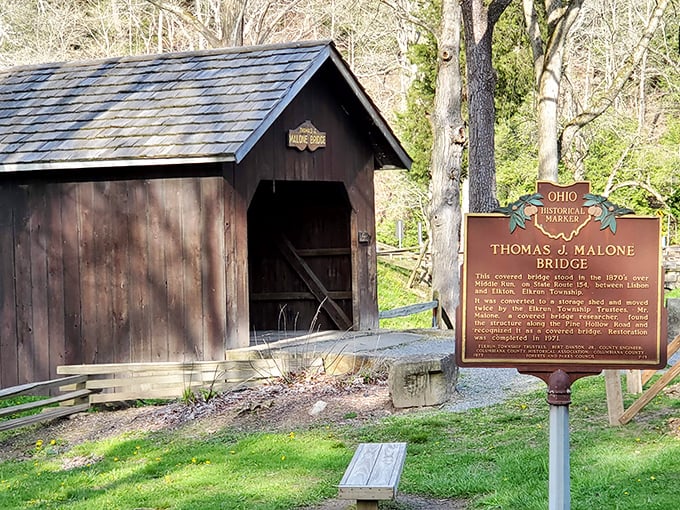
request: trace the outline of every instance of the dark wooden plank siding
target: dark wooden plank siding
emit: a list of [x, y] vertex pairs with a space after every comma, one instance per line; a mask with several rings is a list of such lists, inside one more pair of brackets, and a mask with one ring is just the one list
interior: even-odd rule
[[56, 366], [64, 364], [65, 348], [64, 334], [65, 328], [64, 274], [63, 265], [64, 242], [62, 235], [62, 200], [60, 200], [55, 186], [46, 186], [45, 195], [47, 218], [46, 222], [47, 228], [46, 236], [47, 272], [48, 283], [47, 288], [48, 303], [47, 308], [47, 313], [49, 328], [47, 350], [49, 354], [49, 379], [57, 377]]
[[73, 182], [62, 179], [0, 184], [0, 242], [3, 250], [0, 259], [0, 381], [3, 386], [49, 378], [59, 364], [223, 359], [226, 331], [224, 182], [221, 175], [209, 176]]
[[[379, 327], [377, 304], [377, 257], [375, 239], [374, 185], [372, 172], [365, 171], [358, 174], [356, 179], [349, 185], [348, 190], [349, 200], [352, 205], [351, 228], [353, 279], [353, 287], [356, 293], [354, 301], [354, 320], [355, 328], [365, 330], [373, 330]], [[364, 168], [370, 167], [373, 162], [363, 161]], [[370, 242], [359, 242], [360, 237], [364, 239], [370, 239]], [[362, 161], [357, 161], [356, 165], [361, 166]]]
[[[313, 220], [293, 232], [297, 235], [308, 235], [297, 243], [302, 246], [326, 248], [331, 239], [346, 239], [350, 253], [346, 258], [314, 257], [308, 261], [316, 272], [324, 275], [324, 281], [332, 291], [351, 291], [353, 298], [339, 303], [352, 321], [354, 329], [373, 329], [378, 327], [377, 292], [377, 264], [375, 250], [374, 198], [373, 189], [374, 153], [367, 136], [365, 125], [347, 115], [352, 98], [321, 72], [289, 106], [261, 139], [257, 146], [239, 166], [237, 172], [242, 178], [236, 182], [237, 191], [247, 197], [250, 207], [261, 182], [266, 181], [276, 188], [282, 182], [327, 182], [342, 183], [352, 209], [342, 222], [334, 222], [332, 215], [319, 215], [310, 209], [310, 216], [322, 222], [315, 224]], [[293, 292], [308, 290], [300, 287], [300, 281], [290, 274], [290, 267], [275, 256], [260, 264], [251, 256], [251, 263], [257, 264], [260, 279], [269, 280], [264, 287], [251, 288], [250, 292], [254, 295], [266, 287], [280, 292], [284, 289]], [[309, 119], [319, 130], [326, 133], [327, 146], [312, 152], [286, 147], [286, 133]], [[282, 308], [280, 303], [258, 299], [250, 303], [252, 308], [257, 306], [258, 312], [249, 314], [264, 325], [281, 327], [280, 321], [274, 319]], [[297, 309], [305, 309], [304, 316], [308, 317], [315, 302], [296, 303]], [[286, 318], [288, 328], [296, 313], [290, 314]], [[359, 233], [370, 242], [358, 243]], [[330, 322], [328, 316], [322, 315], [323, 326]], [[276, 211], [274, 217], [280, 217], [283, 211]]]
[[129, 314], [129, 289], [130, 285], [129, 278], [128, 230], [129, 226], [129, 201], [128, 190], [129, 186], [126, 181], [122, 181], [113, 186], [110, 194], [111, 202], [111, 214], [112, 227], [111, 231], [112, 239], [111, 243], [112, 251], [111, 286], [112, 312], [112, 327], [111, 354], [112, 358], [121, 362], [129, 362], [131, 354], [131, 328]]
[[[93, 193], [94, 210], [96, 221], [94, 232], [94, 250], [96, 317], [94, 322], [96, 326], [97, 358], [111, 359], [113, 353], [113, 313], [112, 288], [114, 284], [113, 279], [113, 252], [113, 223], [111, 211], [111, 192], [114, 186], [111, 182], [106, 181], [94, 182]], [[102, 338], [112, 339], [108, 342], [101, 342]]]
[[181, 241], [182, 209], [182, 184], [180, 179], [169, 179], [165, 184], [166, 235], [176, 240], [166, 251], [166, 260], [168, 327], [168, 356], [172, 359], [180, 359], [184, 352], [184, 340], [185, 320], [183, 310], [183, 283], [184, 279], [182, 262], [183, 258], [183, 245]]
[[31, 304], [32, 295], [31, 288], [30, 231], [28, 204], [28, 188], [24, 187], [18, 189], [16, 207], [14, 215], [15, 276], [16, 304], [16, 323], [18, 367], [18, 383], [30, 382], [30, 376], [34, 371], [35, 366], [33, 354], [38, 345], [34, 345], [32, 334], [32, 320], [33, 312]]
[[[81, 337], [81, 310], [79, 244], [78, 219], [78, 184], [67, 184], [55, 185], [55, 200], [61, 201], [62, 217], [61, 222], [63, 245], [64, 313], [65, 328], [64, 333], [64, 342], [65, 346], [64, 359], [64, 364], [83, 364], [80, 347]], [[51, 331], [55, 335], [59, 334], [55, 331]]]
[[15, 260], [14, 229], [14, 204], [16, 196], [16, 191], [13, 187], [0, 185], [0, 193], [4, 199], [0, 203], [0, 358], [2, 362], [0, 366], [0, 384], [5, 387], [18, 383], [18, 364], [16, 318]]
[[185, 343], [184, 351], [188, 353], [193, 352], [196, 359], [202, 359], [204, 351], [203, 340], [203, 310], [201, 280], [201, 222], [201, 205], [200, 184], [198, 180], [185, 180], [182, 184], [182, 207], [183, 217], [181, 239], [184, 244], [183, 269], [184, 269], [183, 300]]
[[240, 169], [235, 169], [233, 165], [225, 164], [223, 170], [225, 179], [224, 196], [224, 210], [225, 242], [226, 248], [225, 259], [226, 317], [226, 339], [225, 344], [227, 349], [248, 346], [250, 334], [249, 327], [248, 272], [248, 236], [247, 219], [248, 201], [246, 193], [248, 174]]
[[150, 302], [147, 273], [148, 269], [148, 254], [147, 235], [148, 231], [147, 218], [147, 187], [145, 181], [134, 181], [129, 183], [128, 222], [129, 291], [130, 293], [128, 310], [131, 330], [133, 337], [131, 344], [131, 361], [149, 361], [151, 357], [151, 344], [150, 329], [151, 325]]
[[[46, 191], [45, 186], [34, 186], [30, 188], [28, 208], [29, 212], [30, 253], [31, 295], [32, 321], [31, 330], [33, 338], [48, 338], [48, 289], [47, 256], [48, 251], [47, 240], [48, 219], [47, 214]], [[32, 345], [33, 371], [49, 374], [49, 346], [46, 342]]]
[[226, 306], [224, 244], [224, 180], [220, 177], [200, 179], [202, 200], [201, 219], [201, 239], [200, 244], [203, 250], [201, 260], [202, 291], [204, 344], [206, 351], [204, 356], [208, 359], [217, 360], [224, 359], [225, 353], [225, 322]]
[[75, 260], [79, 261], [79, 275], [81, 326], [81, 335], [76, 345], [72, 346], [76, 352], [80, 363], [89, 364], [98, 362], [97, 349], [96, 298], [95, 235], [95, 227], [96, 215], [94, 209], [94, 185], [90, 182], [78, 184], [76, 196], [78, 207], [77, 213], [78, 245], [78, 253]]
[[167, 219], [168, 213], [166, 208], [165, 197], [166, 182], [162, 180], [150, 180], [147, 185], [148, 189], [146, 209], [148, 216], [148, 245], [149, 249], [147, 282], [151, 283], [150, 322], [153, 332], [150, 338], [151, 346], [150, 361], [166, 361], [168, 357], [168, 294], [166, 264], [166, 253], [167, 243], [161, 242], [166, 236], [173, 236], [167, 229]]

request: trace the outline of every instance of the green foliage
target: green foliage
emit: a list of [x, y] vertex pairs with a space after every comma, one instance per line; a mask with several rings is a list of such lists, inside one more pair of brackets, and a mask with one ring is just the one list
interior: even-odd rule
[[419, 246], [418, 229], [418, 224], [421, 224], [423, 240], [427, 238], [425, 222], [420, 209], [413, 208], [403, 210], [397, 217], [391, 216], [385, 218], [377, 224], [376, 229], [377, 240], [382, 243], [392, 246], [398, 246], [397, 225], [398, 220], [402, 221], [403, 234], [402, 247], [414, 248]]
[[419, 243], [418, 226], [420, 222], [423, 239], [427, 239], [426, 222], [424, 217], [427, 199], [425, 185], [416, 182], [404, 171], [391, 170], [375, 173], [375, 188], [379, 209], [376, 213], [376, 233], [378, 242], [387, 244], [391, 246], [398, 246], [397, 229], [397, 222], [401, 219], [403, 226], [403, 247], [417, 247]]
[[493, 61], [497, 76], [495, 99], [495, 106], [498, 120], [511, 118], [521, 110], [527, 99], [531, 99], [533, 90], [533, 75], [531, 50], [525, 33], [522, 6], [520, 2], [512, 2], [506, 9], [494, 28], [493, 43]]
[[[658, 140], [640, 139], [637, 124], [633, 119], [611, 116], [593, 124], [588, 131], [591, 137], [588, 155], [585, 161], [586, 171], [585, 179], [591, 181], [591, 189], [598, 192], [603, 191], [612, 171], [616, 169], [614, 184], [626, 182], [630, 184], [617, 188], [610, 195], [610, 199], [631, 209], [637, 214], [646, 215], [659, 215], [668, 217], [662, 224], [666, 236], [669, 225], [673, 228], [670, 241], [674, 243], [680, 242], [677, 230], [677, 225], [680, 212], [678, 205], [677, 189], [680, 182], [680, 155], [676, 149], [680, 144], [680, 119], [668, 119]], [[665, 203], [647, 189], [653, 189], [665, 199]], [[644, 183], [647, 187], [642, 187], [637, 183]]]
[[536, 125], [530, 110], [530, 105], [526, 104], [523, 108], [510, 118], [500, 119], [496, 129], [496, 144], [497, 192], [499, 203], [507, 203], [513, 201], [519, 196], [536, 192], [537, 163], [536, 136]]
[[[426, 32], [421, 35], [422, 41], [412, 45], [409, 49], [409, 59], [416, 69], [416, 76], [407, 93], [406, 104], [406, 111], [397, 114], [397, 128], [409, 154], [413, 159], [410, 175], [417, 183], [428, 183], [431, 177], [430, 170], [430, 164], [432, 144], [432, 130], [430, 120], [434, 101], [437, 71], [437, 43], [432, 33]], [[428, 19], [432, 19], [436, 16], [435, 11], [435, 5], [440, 5], [439, 2], [432, 2], [423, 8], [423, 15]]]

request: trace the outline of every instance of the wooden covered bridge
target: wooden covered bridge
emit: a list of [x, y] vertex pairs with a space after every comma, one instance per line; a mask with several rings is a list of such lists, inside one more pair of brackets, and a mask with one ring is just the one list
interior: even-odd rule
[[375, 168], [410, 167], [409, 157], [331, 42], [312, 42], [270, 46], [145, 56], [11, 68], [0, 73], [0, 382], [3, 387], [55, 377], [57, 365], [225, 359], [225, 350], [248, 345], [250, 333], [269, 330], [347, 329], [368, 330], [378, 327], [373, 176]]

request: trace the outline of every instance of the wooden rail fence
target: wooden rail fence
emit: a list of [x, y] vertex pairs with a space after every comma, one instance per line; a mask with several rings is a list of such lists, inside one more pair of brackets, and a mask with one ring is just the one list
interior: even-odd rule
[[[653, 370], [637, 371], [629, 371], [627, 375], [629, 382], [628, 386], [629, 390], [639, 386], [634, 392], [641, 393], [640, 397], [624, 411], [623, 397], [619, 372], [615, 370], [604, 370], [606, 386], [608, 411], [610, 425], [624, 425], [631, 421], [641, 409], [654, 399], [676, 376], [680, 375], [680, 360], [666, 370], [656, 382], [642, 393], [642, 385], [648, 382], [657, 371]], [[680, 335], [667, 345], [667, 356], [669, 360], [680, 348]], [[635, 381], [632, 385], [631, 378]]]
[[[198, 395], [203, 391], [217, 393], [261, 384], [268, 380], [317, 364], [319, 359], [304, 358], [278, 359], [264, 358], [215, 361], [79, 365], [57, 366], [57, 373], [66, 377], [41, 382], [31, 383], [0, 390], [0, 400], [27, 394], [35, 395], [57, 389], [65, 393], [52, 397], [47, 397], [31, 402], [0, 408], [0, 419], [34, 409], [44, 408], [42, 412], [34, 415], [10, 419], [0, 420], [0, 431], [51, 420], [85, 411], [93, 404], [149, 399], [175, 399]], [[58, 403], [60, 407], [48, 407]]]
[[430, 310], [432, 310], [432, 327], [438, 327], [439, 304], [439, 300], [433, 300], [424, 303], [420, 303], [398, 307], [393, 309], [380, 311], [379, 314], [379, 319], [395, 318], [407, 316]]
[[221, 392], [254, 385], [269, 379], [282, 376], [283, 372], [282, 364], [276, 359], [264, 359], [246, 360], [179, 362], [113, 364], [78, 365], [58, 366], [57, 373], [67, 375], [83, 375], [87, 377], [85, 384], [86, 389], [99, 392], [90, 395], [89, 399], [91, 404], [143, 399], [175, 399], [202, 390]]
[[[86, 389], [82, 386], [88, 378], [84, 375], [75, 375], [68, 377], [60, 378], [47, 381], [25, 384], [0, 390], [0, 400], [44, 391], [49, 393], [50, 390], [70, 386], [72, 389], [66, 393], [57, 396], [11, 406], [0, 408], [0, 419], [9, 416], [31, 410], [43, 408], [42, 413], [0, 421], [0, 431], [8, 430], [44, 421], [48, 421], [87, 410], [90, 406], [88, 399], [91, 395], [91, 390]], [[71, 404], [58, 407], [47, 407], [56, 404]]]

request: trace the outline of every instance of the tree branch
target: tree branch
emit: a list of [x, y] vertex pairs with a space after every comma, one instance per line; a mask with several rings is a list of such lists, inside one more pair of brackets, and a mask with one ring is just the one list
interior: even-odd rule
[[532, 51], [534, 70], [534, 84], [537, 90], [539, 86], [541, 73], [543, 68], [544, 50], [544, 46], [540, 31], [538, 16], [534, 4], [534, 0], [523, 0], [523, 7], [525, 27], [529, 40]]
[[211, 46], [216, 48], [222, 46], [222, 41], [204, 24], [200, 21], [188, 10], [168, 2], [161, 0], [145, 0], [159, 9], [174, 14], [191, 26], [206, 39], [206, 40]]
[[627, 187], [638, 187], [643, 189], [648, 192], [652, 195], [660, 202], [666, 206], [666, 199], [653, 187], [650, 184], [639, 181], [630, 180], [628, 181], [624, 181], [616, 185], [611, 188], [610, 193], [622, 188]]
[[421, 19], [413, 15], [409, 12], [402, 6], [391, 0], [380, 0], [380, 2], [392, 9], [401, 19], [405, 21], [413, 24], [425, 30], [434, 36], [435, 40], [438, 39], [437, 35], [437, 31], [431, 26]]
[[493, 0], [488, 7], [488, 21], [490, 25], [495, 25], [498, 21], [500, 17], [512, 1], [513, 0]]
[[648, 48], [650, 42], [669, 3], [669, 0], [657, 0], [656, 6], [639, 41], [634, 50], [625, 61], [611, 86], [599, 97], [593, 101], [594, 107], [581, 113], [566, 123], [560, 137], [560, 145], [563, 151], [570, 146], [576, 133], [586, 125], [601, 116], [613, 103], [616, 98], [623, 89], [642, 59]]

